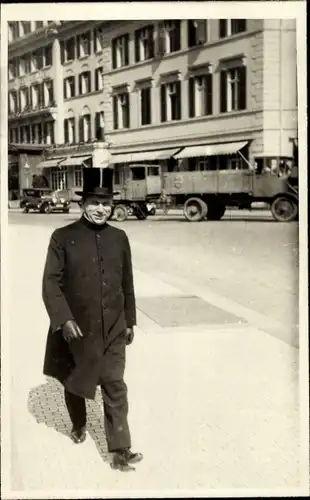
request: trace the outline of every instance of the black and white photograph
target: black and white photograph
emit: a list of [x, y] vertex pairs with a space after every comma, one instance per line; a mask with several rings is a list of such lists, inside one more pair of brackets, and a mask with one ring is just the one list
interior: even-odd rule
[[131, 2], [11, 4], [1, 6], [1, 407], [2, 499], [64, 498], [241, 497], [309, 496], [309, 415], [306, 76], [306, 2], [205, 2]]

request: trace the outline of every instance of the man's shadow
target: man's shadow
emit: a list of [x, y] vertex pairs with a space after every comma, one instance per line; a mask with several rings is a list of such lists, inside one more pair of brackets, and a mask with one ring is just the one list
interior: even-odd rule
[[[42, 423], [53, 428], [58, 432], [69, 437], [72, 426], [68, 412], [65, 404], [62, 385], [55, 380], [47, 378], [47, 382], [32, 389], [29, 393], [27, 406], [30, 413], [36, 420], [38, 424]], [[101, 393], [98, 390], [95, 401], [86, 400], [87, 408], [87, 429], [88, 433], [94, 441], [101, 457], [104, 462], [110, 462], [108, 448], [103, 426], [104, 419], [103, 414], [103, 406]]]

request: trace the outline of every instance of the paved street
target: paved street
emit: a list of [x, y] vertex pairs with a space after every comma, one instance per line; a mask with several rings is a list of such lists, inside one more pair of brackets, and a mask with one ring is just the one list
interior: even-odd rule
[[126, 230], [132, 246], [138, 309], [138, 324], [135, 343], [128, 348], [126, 379], [129, 388], [130, 418], [134, 449], [144, 453], [145, 458], [134, 474], [122, 475], [111, 470], [108, 463], [99, 399], [89, 404], [89, 438], [80, 447], [71, 443], [67, 436], [70, 426], [60, 387], [42, 376], [42, 364], [48, 319], [41, 300], [41, 278], [48, 240], [53, 229], [77, 218], [79, 214], [61, 215], [26, 215], [12, 211], [9, 216], [10, 266], [10, 319], [12, 451], [11, 489], [37, 495], [42, 491], [58, 497], [80, 489], [80, 497], [95, 491], [99, 496], [146, 491], [162, 496], [164, 490], [194, 490], [198, 496], [207, 490], [242, 489], [260, 489], [261, 495], [279, 490], [288, 494], [301, 486], [300, 435], [299, 429], [297, 291], [298, 263], [297, 224], [276, 224], [266, 212], [247, 214], [230, 213], [220, 222], [189, 223], [177, 215], [151, 218], [145, 221], [129, 220], [115, 225]]

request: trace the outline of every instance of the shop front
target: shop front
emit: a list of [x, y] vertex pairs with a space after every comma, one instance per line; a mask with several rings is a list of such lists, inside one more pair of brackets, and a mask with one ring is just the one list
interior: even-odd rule
[[68, 190], [71, 201], [78, 201], [80, 198], [76, 195], [76, 191], [83, 189], [83, 168], [94, 168], [99, 167], [104, 168], [108, 166], [108, 152], [105, 144], [97, 144], [89, 144], [66, 147], [59, 146], [48, 152], [45, 159], [38, 166], [45, 174], [48, 180], [50, 187], [54, 190]]

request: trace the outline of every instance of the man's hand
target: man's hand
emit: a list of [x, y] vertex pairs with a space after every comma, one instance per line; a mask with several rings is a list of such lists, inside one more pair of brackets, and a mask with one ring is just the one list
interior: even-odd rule
[[62, 331], [63, 337], [67, 343], [75, 339], [83, 338], [83, 335], [79, 327], [75, 321], [73, 320], [68, 320], [63, 326]]
[[130, 345], [133, 341], [134, 337], [134, 334], [133, 327], [130, 327], [126, 328], [126, 345]]

